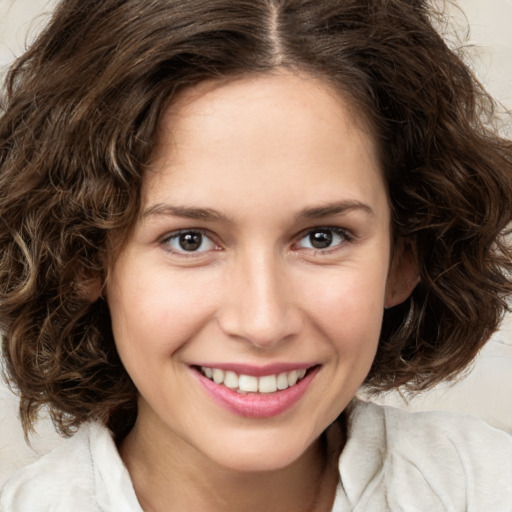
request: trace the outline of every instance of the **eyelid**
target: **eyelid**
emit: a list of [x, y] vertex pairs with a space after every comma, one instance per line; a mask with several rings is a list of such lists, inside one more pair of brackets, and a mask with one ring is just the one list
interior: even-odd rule
[[346, 244], [354, 241], [356, 237], [350, 230], [336, 226], [322, 225], [324, 226], [316, 226], [305, 229], [298, 234], [295, 239], [294, 245], [297, 245], [301, 240], [315, 232], [324, 231], [338, 235], [343, 239], [340, 243], [334, 246], [321, 249], [314, 248], [298, 247], [298, 250], [313, 251], [320, 253], [327, 253], [335, 251]]
[[[200, 228], [182, 228], [167, 233], [160, 238], [158, 242], [167, 252], [185, 257], [196, 257], [203, 256], [214, 251], [221, 250], [220, 244], [217, 241], [215, 236], [207, 230]], [[337, 235], [341, 237], [341, 242], [331, 247], [321, 248], [293, 247], [297, 250], [312, 251], [320, 253], [327, 253], [336, 251], [347, 243], [351, 243], [357, 238], [351, 230], [337, 226], [321, 225], [323, 226], [315, 226], [302, 230], [295, 238], [292, 246], [296, 246], [300, 241], [314, 232], [323, 231], [329, 232]], [[197, 233], [208, 239], [214, 247], [211, 249], [197, 251], [176, 250], [169, 246], [169, 241], [187, 233]]]
[[[194, 257], [203, 256], [213, 251], [220, 250], [220, 246], [210, 232], [201, 228], [184, 228], [169, 232], [160, 238], [158, 243], [168, 252], [177, 255], [187, 257]], [[200, 234], [209, 240], [214, 246], [214, 248], [209, 250], [197, 251], [175, 250], [169, 246], [169, 241], [178, 237], [181, 235], [187, 233]]]

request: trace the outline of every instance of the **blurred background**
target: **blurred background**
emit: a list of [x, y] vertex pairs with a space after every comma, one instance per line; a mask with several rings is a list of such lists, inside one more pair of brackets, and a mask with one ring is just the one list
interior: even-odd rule
[[[508, 315], [500, 329], [481, 352], [467, 376], [454, 384], [444, 384], [413, 399], [396, 392], [373, 400], [383, 403], [416, 410], [449, 409], [478, 415], [496, 427], [512, 432], [512, 319]], [[462, 42], [465, 46], [470, 65], [479, 79], [504, 108], [512, 110], [512, 0], [458, 0], [445, 7], [447, 25], [439, 27], [451, 45], [459, 46]], [[23, 436], [17, 417], [17, 400], [4, 384], [0, 382], [0, 485], [14, 469], [57, 445], [61, 441], [53, 431], [48, 419], [42, 420], [30, 448], [24, 443]], [[55, 0], [0, 0], [0, 75], [4, 74], [10, 62], [24, 50], [47, 20]], [[504, 133], [512, 137], [510, 118], [503, 128]]]

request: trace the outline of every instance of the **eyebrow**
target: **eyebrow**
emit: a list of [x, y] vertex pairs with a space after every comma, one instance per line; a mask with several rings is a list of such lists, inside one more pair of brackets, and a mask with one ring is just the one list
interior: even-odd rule
[[[142, 219], [155, 216], [171, 216], [195, 220], [208, 221], [219, 221], [232, 222], [228, 217], [213, 209], [181, 206], [175, 206], [168, 204], [159, 203], [149, 207], [142, 214]], [[329, 216], [344, 214], [354, 210], [360, 210], [373, 216], [375, 213], [369, 205], [355, 200], [344, 200], [315, 207], [307, 208], [298, 213], [296, 217], [296, 222], [309, 220], [313, 220]]]
[[215, 221], [222, 220], [226, 221], [230, 220], [226, 216], [215, 210], [207, 208], [202, 208], [179, 206], [175, 206], [167, 204], [156, 204], [146, 209], [142, 214], [142, 218], [145, 218], [155, 216], [172, 216], [195, 220], [210, 221]]
[[375, 215], [374, 210], [368, 205], [356, 200], [345, 200], [332, 203], [328, 203], [324, 205], [305, 209], [298, 214], [296, 218], [297, 222], [308, 220], [313, 220], [325, 217], [347, 213], [351, 211], [358, 210], [365, 212], [373, 216]]

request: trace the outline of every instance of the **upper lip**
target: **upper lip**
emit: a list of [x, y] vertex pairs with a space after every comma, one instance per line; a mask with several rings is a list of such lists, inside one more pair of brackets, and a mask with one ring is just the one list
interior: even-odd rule
[[281, 362], [269, 364], [263, 366], [243, 363], [216, 363], [204, 362], [192, 365], [192, 366], [212, 368], [220, 369], [226, 371], [231, 371], [240, 375], [247, 375], [259, 377], [269, 375], [277, 375], [281, 373], [289, 372], [296, 370], [308, 369], [317, 365], [314, 363], [299, 363]]

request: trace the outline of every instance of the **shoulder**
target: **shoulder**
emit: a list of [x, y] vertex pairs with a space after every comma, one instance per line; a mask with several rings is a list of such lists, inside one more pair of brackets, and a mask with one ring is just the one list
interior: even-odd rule
[[343, 483], [351, 495], [354, 503], [386, 503], [384, 510], [409, 510], [421, 504], [420, 510], [457, 510], [472, 511], [489, 510], [512, 511], [512, 435], [491, 427], [480, 419], [466, 415], [442, 411], [420, 412], [413, 413], [389, 407], [383, 407], [371, 403], [355, 402], [349, 417], [347, 442], [340, 459], [340, 469]]
[[96, 510], [92, 507], [94, 491], [93, 464], [91, 450], [91, 437], [98, 428], [94, 425], [84, 425], [74, 436], [64, 442], [54, 450], [15, 472], [6, 483], [0, 496], [1, 511], [7, 511], [47, 510], [50, 503], [62, 503], [68, 506], [76, 505], [77, 500], [84, 504], [84, 510]]
[[124, 512], [140, 512], [128, 474], [120, 458], [110, 433], [107, 429], [96, 423], [89, 423], [82, 426], [74, 436], [64, 442], [54, 450], [13, 474], [6, 483], [0, 494], [0, 511], [5, 512], [68, 512], [73, 509], [83, 512], [96, 512], [110, 509], [110, 502], [119, 498], [119, 503], [123, 508], [117, 510]]

